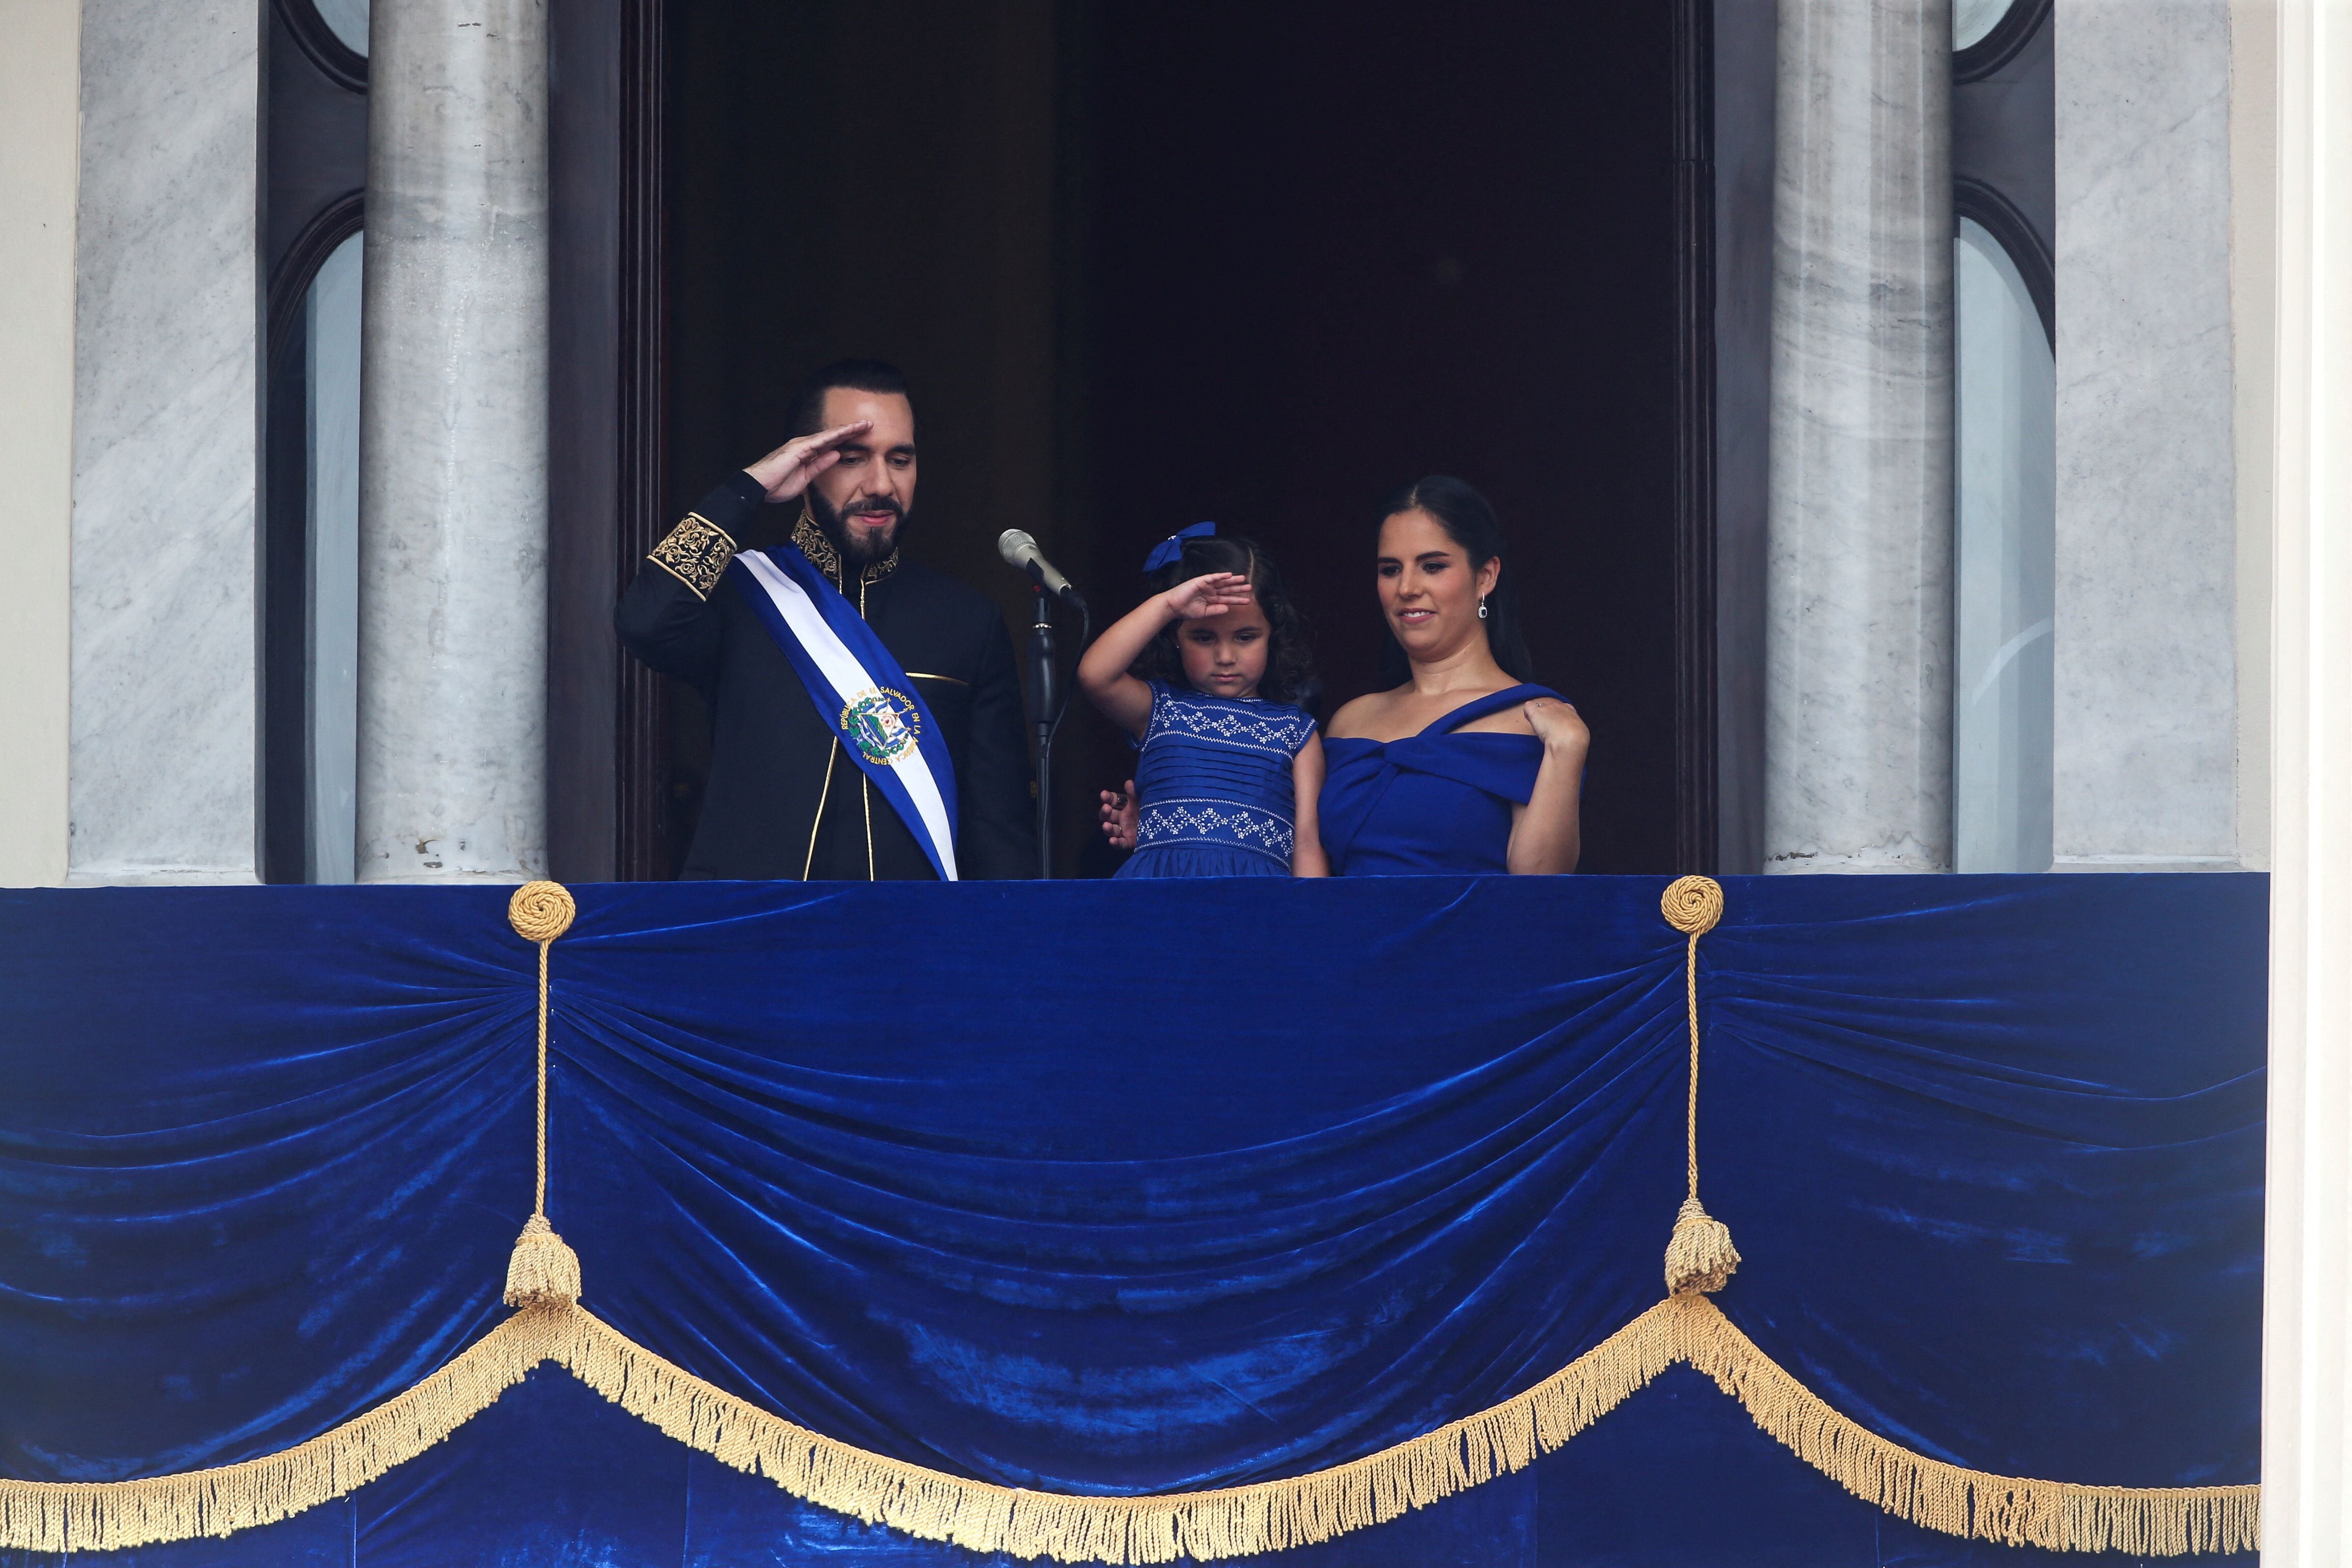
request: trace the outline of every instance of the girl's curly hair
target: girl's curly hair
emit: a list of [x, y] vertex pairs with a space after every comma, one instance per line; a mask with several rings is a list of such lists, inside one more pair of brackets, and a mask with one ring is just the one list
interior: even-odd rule
[[[1164, 592], [1187, 580], [1209, 573], [1231, 573], [1246, 577], [1269, 626], [1268, 658], [1257, 695], [1277, 702], [1297, 702], [1314, 682], [1314, 670], [1304, 620], [1292, 601], [1273, 562], [1253, 541], [1234, 534], [1186, 540], [1181, 559], [1150, 574], [1153, 593]], [[1178, 639], [1181, 620], [1162, 628], [1130, 667], [1129, 674], [1181, 689], [1186, 685]]]

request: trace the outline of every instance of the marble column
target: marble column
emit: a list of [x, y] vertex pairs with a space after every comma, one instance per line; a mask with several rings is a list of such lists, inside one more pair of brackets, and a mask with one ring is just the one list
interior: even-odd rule
[[72, 417], [69, 880], [84, 883], [253, 882], [257, 870], [257, 517], [260, 342], [257, 228], [262, 7], [203, 0], [86, 0], [81, 8]]
[[1933, 871], [1951, 866], [1952, 260], [1949, 0], [1780, 0], [1767, 653], [1765, 867], [1768, 871]]
[[520, 879], [545, 873], [547, 195], [547, 56], [545, 0], [379, 0], [373, 9], [362, 403], [357, 872], [361, 880]]

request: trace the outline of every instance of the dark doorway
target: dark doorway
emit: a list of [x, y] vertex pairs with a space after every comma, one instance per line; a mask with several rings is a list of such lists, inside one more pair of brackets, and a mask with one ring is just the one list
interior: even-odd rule
[[[1677, 6], [1472, 3], [1454, 6], [1019, 0], [984, 6], [865, 0], [669, 0], [666, 30], [667, 500], [673, 519], [715, 479], [777, 442], [792, 384], [813, 364], [851, 353], [895, 359], [915, 381], [924, 452], [913, 552], [1001, 597], [1020, 640], [1024, 586], [992, 554], [999, 529], [1028, 527], [1113, 616], [1139, 596], [1140, 560], [1158, 538], [1202, 518], [1258, 537], [1280, 561], [1310, 616], [1328, 697], [1343, 700], [1373, 684], [1380, 637], [1369, 560], [1381, 496], [1424, 472], [1455, 472], [1487, 491], [1511, 532], [1539, 677], [1575, 701], [1592, 725], [1584, 867], [1592, 871], [1672, 871], [1690, 807], [1688, 677], [1675, 616], [1694, 564], [1677, 545], [1678, 361], [1689, 327], [1677, 320]], [[1061, 874], [1108, 868], [1090, 851], [1092, 790], [1126, 775], [1126, 743], [1089, 713], [1073, 712], [1055, 758]], [[708, 745], [693, 695], [671, 691], [667, 735], [635, 737], [663, 754], [661, 847], [683, 849]]]
[[1145, 551], [1177, 526], [1210, 518], [1262, 540], [1303, 599], [1331, 696], [1343, 700], [1374, 685], [1381, 638], [1370, 568], [1379, 505], [1388, 491], [1432, 471], [1467, 478], [1494, 501], [1510, 532], [1538, 677], [1578, 705], [1592, 728], [1584, 866], [1593, 871], [1668, 870], [1674, 865], [1674, 249], [1669, 7], [1660, 5], [1101, 6], [1087, 69], [1087, 405], [1092, 579], [1113, 602], [1132, 602]]

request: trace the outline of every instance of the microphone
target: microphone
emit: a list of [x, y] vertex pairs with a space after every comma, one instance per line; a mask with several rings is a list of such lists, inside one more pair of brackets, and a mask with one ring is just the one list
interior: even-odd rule
[[1023, 530], [1008, 529], [1000, 535], [998, 544], [1000, 554], [1007, 563], [1026, 572], [1031, 578], [1074, 607], [1083, 609], [1086, 602], [1076, 589], [1044, 556], [1032, 535]]

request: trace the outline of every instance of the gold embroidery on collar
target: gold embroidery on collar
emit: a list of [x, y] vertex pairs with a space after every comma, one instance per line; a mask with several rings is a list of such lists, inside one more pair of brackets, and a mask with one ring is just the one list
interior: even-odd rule
[[670, 573], [706, 602], [739, 547], [725, 531], [698, 513], [692, 512], [649, 553], [648, 559]]
[[[817, 567], [839, 586], [846, 587], [842, 559], [834, 545], [804, 509], [794, 528], [792, 541]], [[899, 552], [895, 549], [882, 560], [868, 564], [862, 573], [862, 584], [868, 584], [878, 583], [894, 573], [899, 563]]]

